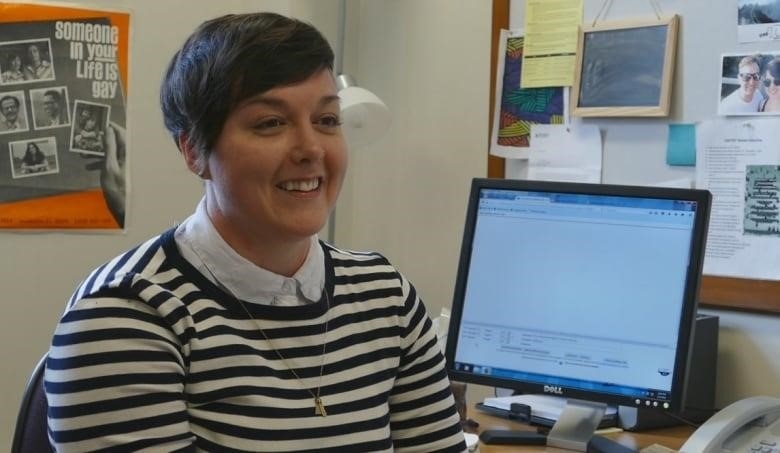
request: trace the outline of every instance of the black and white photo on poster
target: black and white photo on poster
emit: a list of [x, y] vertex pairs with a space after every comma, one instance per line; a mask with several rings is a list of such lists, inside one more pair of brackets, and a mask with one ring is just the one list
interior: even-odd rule
[[8, 148], [12, 171], [12, 175], [14, 179], [27, 177], [40, 176], [57, 173], [59, 172], [59, 164], [57, 156], [57, 150], [56, 139], [53, 137], [42, 137], [42, 138], [31, 140], [22, 140], [9, 143]]
[[0, 44], [0, 85], [10, 85], [31, 82], [48, 81], [56, 79], [51, 56], [52, 55], [50, 38], [38, 39], [14, 41], [6, 41]]
[[30, 90], [30, 102], [32, 109], [32, 117], [35, 130], [39, 130], [58, 127], [70, 126], [70, 114], [68, 110], [68, 90], [66, 86], [60, 86], [58, 87], [50, 87]]
[[27, 116], [27, 112], [25, 99], [23, 91], [0, 91], [0, 134], [16, 134], [29, 131], [29, 122]]
[[74, 106], [73, 115], [74, 121], [71, 129], [70, 140], [70, 151], [105, 156], [104, 141], [110, 115], [110, 105], [77, 100]]

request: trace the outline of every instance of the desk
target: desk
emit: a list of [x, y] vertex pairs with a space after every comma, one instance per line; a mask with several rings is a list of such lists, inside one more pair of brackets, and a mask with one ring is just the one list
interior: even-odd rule
[[[694, 428], [686, 426], [673, 427], [636, 433], [630, 432], [607, 434], [603, 435], [624, 445], [637, 450], [653, 444], [659, 444], [675, 450], [679, 449], [692, 433]], [[532, 430], [536, 428], [510, 420], [488, 414], [472, 408], [468, 412], [468, 416], [479, 423], [478, 433], [485, 429], [497, 429]], [[480, 443], [479, 453], [487, 453], [548, 451], [547, 447], [529, 446], [487, 445]], [[550, 452], [560, 452], [565, 451], [557, 448], [549, 448]]]

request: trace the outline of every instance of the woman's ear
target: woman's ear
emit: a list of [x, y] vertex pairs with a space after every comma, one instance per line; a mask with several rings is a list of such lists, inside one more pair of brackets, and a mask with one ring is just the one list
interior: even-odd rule
[[185, 134], [181, 134], [178, 139], [178, 146], [184, 157], [186, 163], [189, 170], [203, 179], [210, 179], [207, 162], [200, 154], [191, 143], [188, 136]]

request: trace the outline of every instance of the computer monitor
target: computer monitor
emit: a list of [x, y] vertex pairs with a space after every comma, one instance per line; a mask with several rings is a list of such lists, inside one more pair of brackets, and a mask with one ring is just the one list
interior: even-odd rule
[[529, 393], [550, 394], [567, 398], [568, 404], [548, 435], [547, 444], [576, 450], [584, 449], [608, 404], [655, 409], [675, 413], [683, 406], [686, 374], [693, 333], [712, 195], [706, 190], [477, 178], [472, 181], [446, 348], [447, 367], [451, 379]]

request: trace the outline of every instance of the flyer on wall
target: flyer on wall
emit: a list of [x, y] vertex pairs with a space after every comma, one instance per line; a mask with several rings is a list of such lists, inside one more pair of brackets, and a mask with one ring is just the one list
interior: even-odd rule
[[707, 189], [713, 194], [713, 200], [704, 263], [704, 273], [708, 275], [742, 278], [780, 280], [780, 198], [780, 132], [774, 119], [753, 119], [742, 122], [725, 121], [703, 121], [696, 127], [696, 188]]
[[129, 13], [124, 11], [88, 9], [50, 4], [0, 2], [0, 228], [20, 230], [108, 230], [121, 231], [124, 227], [127, 172], [126, 121], [126, 99], [128, 87]]
[[499, 42], [495, 97], [493, 105], [494, 112], [490, 146], [490, 154], [501, 157], [516, 159], [528, 159], [533, 150], [530, 140], [530, 129], [533, 124], [568, 124], [568, 87], [521, 88], [521, 82], [524, 39], [523, 30], [501, 30]]

